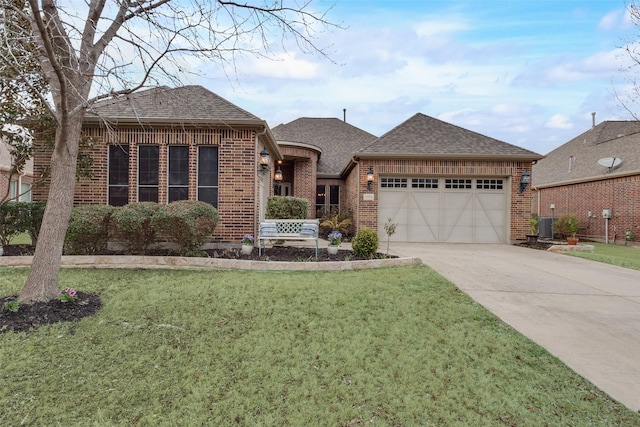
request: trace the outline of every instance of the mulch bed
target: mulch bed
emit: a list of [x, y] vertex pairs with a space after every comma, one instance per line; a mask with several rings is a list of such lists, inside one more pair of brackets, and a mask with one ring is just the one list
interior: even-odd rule
[[533, 249], [541, 250], [545, 250], [545, 251], [555, 244], [556, 243], [547, 242], [538, 240], [536, 243], [530, 244], [528, 242], [518, 243], [517, 246], [525, 247]]
[[[42, 325], [60, 322], [66, 322], [75, 321], [87, 316], [92, 316], [99, 310], [102, 304], [99, 295], [78, 291], [76, 301], [62, 302], [56, 299], [45, 302], [39, 302], [28, 305], [20, 305], [18, 312], [12, 312], [3, 308], [0, 309], [0, 334], [10, 331], [21, 332], [27, 332], [36, 328]], [[3, 303], [9, 298], [17, 297], [15, 296], [1, 298]]]
[[[215, 258], [262, 261], [312, 262], [346, 261], [364, 260], [371, 259], [363, 256], [356, 256], [349, 250], [339, 250], [336, 255], [329, 255], [325, 248], [318, 249], [318, 258], [315, 257], [315, 248], [294, 246], [275, 246], [262, 250], [262, 256], [259, 255], [258, 247], [254, 249], [251, 255], [243, 255], [240, 249], [215, 249], [205, 250], [202, 256]], [[29, 245], [8, 245], [4, 247], [4, 256], [28, 256], [33, 255], [35, 247]], [[180, 256], [175, 251], [167, 250], [152, 250], [145, 255], [154, 256]], [[126, 255], [122, 252], [109, 251], [105, 251], [98, 255]], [[395, 258], [395, 256], [389, 256], [379, 253], [373, 258]]]

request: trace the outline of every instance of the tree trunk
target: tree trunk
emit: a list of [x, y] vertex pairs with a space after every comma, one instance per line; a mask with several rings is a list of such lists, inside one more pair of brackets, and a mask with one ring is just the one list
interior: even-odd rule
[[50, 168], [51, 174], [51, 180], [47, 202], [40, 232], [30, 272], [23, 288], [20, 293], [19, 298], [20, 303], [25, 304], [41, 301], [47, 301], [56, 297], [58, 290], [58, 278], [61, 262], [64, 240], [73, 204], [75, 185], [75, 176], [78, 147], [81, 135], [84, 110], [69, 117], [67, 123], [61, 123], [56, 130], [56, 148], [52, 155]]

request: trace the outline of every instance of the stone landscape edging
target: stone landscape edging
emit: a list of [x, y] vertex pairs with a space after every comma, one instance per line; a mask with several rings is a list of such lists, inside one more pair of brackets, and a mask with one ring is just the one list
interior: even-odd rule
[[[178, 269], [182, 268], [203, 269], [248, 270], [299, 271], [324, 271], [357, 270], [423, 264], [419, 257], [410, 257], [347, 261], [329, 261], [325, 262], [307, 261], [294, 262], [272, 261], [256, 261], [220, 258], [181, 257], [163, 256], [124, 256], [102, 255], [85, 255], [81, 256], [62, 256], [62, 267], [69, 268], [127, 268], [150, 269]], [[0, 266], [13, 267], [30, 267], [33, 256], [1, 256], [0, 261]]]

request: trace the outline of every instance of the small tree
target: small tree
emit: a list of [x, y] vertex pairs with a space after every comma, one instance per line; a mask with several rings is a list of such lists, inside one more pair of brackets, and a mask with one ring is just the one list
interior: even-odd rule
[[393, 223], [391, 218], [390, 216], [384, 226], [385, 232], [387, 235], [387, 249], [386, 254], [388, 257], [389, 251], [390, 241], [390, 237], [395, 233], [397, 225], [397, 223]]

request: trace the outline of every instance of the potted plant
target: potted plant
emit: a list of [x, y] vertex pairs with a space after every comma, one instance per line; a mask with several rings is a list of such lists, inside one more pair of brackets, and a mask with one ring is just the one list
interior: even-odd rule
[[244, 234], [242, 240], [242, 253], [246, 255], [250, 255], [252, 253], [254, 246], [254, 237], [250, 234]]
[[538, 220], [535, 216], [530, 219], [530, 234], [527, 234], [528, 244], [535, 244], [537, 241], [539, 236], [538, 233]]
[[561, 216], [554, 222], [553, 226], [554, 232], [559, 234], [566, 238], [569, 245], [576, 245], [578, 241], [576, 234], [579, 228], [579, 221], [577, 215], [572, 213], [568, 213]]
[[337, 254], [339, 246], [341, 245], [342, 234], [338, 231], [332, 231], [328, 236], [329, 241], [329, 245], [327, 249], [329, 254], [333, 255]]
[[338, 215], [334, 215], [331, 219], [328, 219], [321, 222], [320, 226], [328, 229], [333, 232], [338, 231], [343, 232], [347, 232], [348, 228], [352, 223], [350, 219], [346, 218], [341, 220]]

